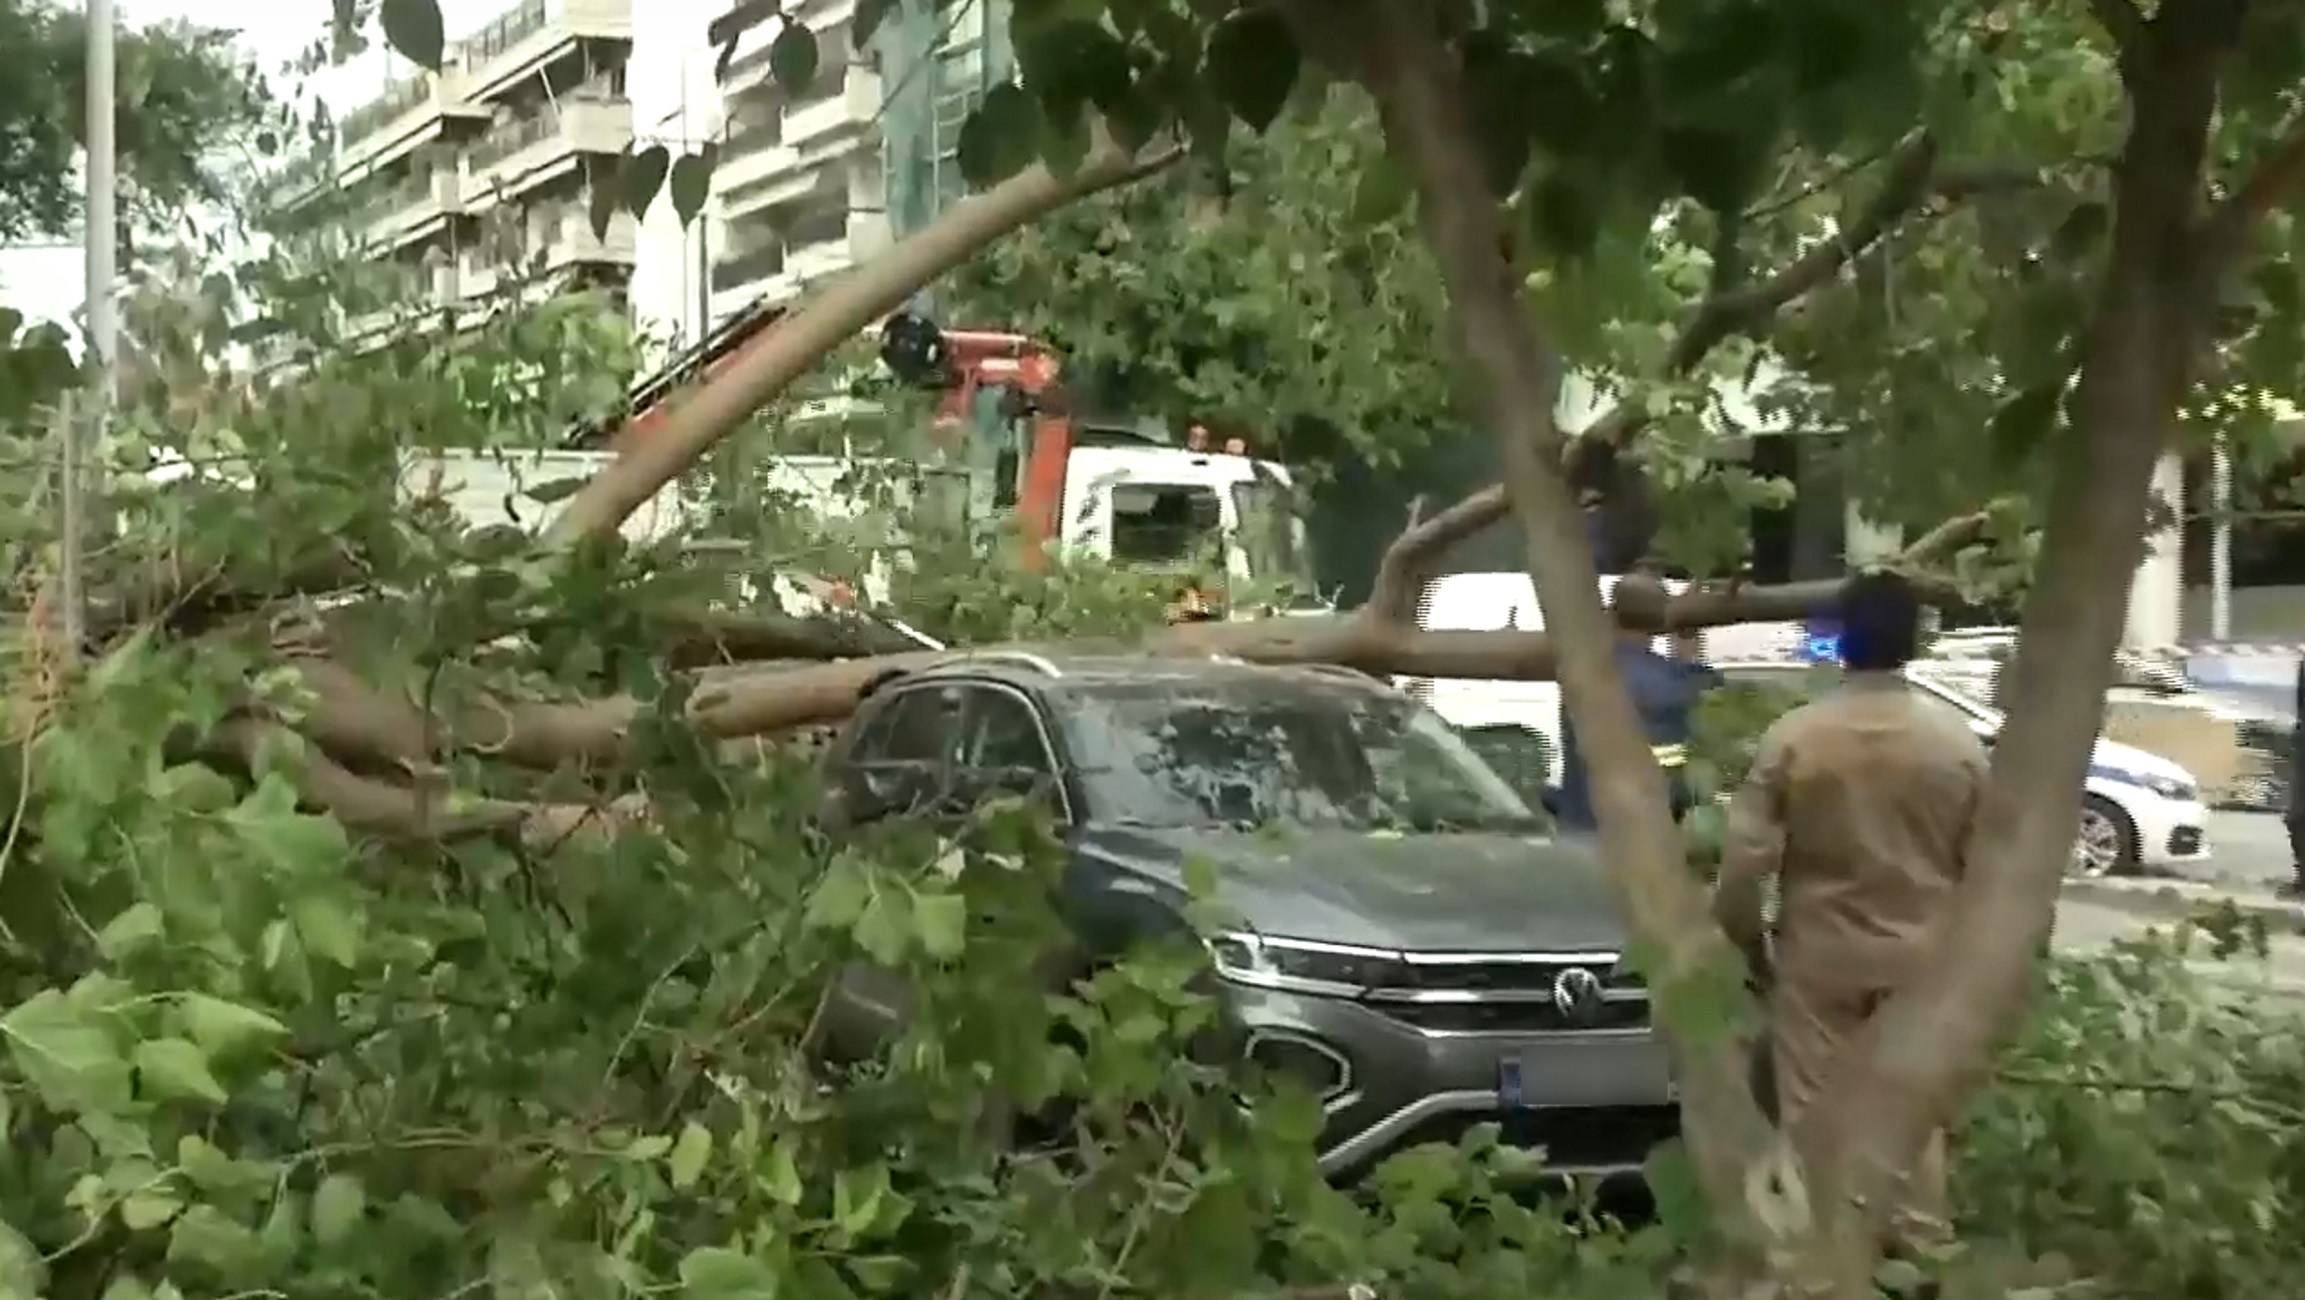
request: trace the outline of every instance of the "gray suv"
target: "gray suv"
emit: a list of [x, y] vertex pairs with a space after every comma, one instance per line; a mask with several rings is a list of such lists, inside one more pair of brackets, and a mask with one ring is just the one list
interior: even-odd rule
[[[960, 792], [971, 801], [999, 789], [1036, 791], [1050, 801], [1070, 857], [1062, 904], [1088, 959], [1183, 929], [1188, 857], [1217, 869], [1217, 906], [1238, 920], [1208, 943], [1227, 1011], [1252, 1059], [1303, 1079], [1329, 1114], [1320, 1161], [1332, 1176], [1348, 1179], [1388, 1154], [1496, 1121], [1510, 1144], [1543, 1148], [1554, 1171], [1629, 1175], [1679, 1124], [1663, 1048], [1651, 1033], [1646, 989], [1619, 961], [1625, 935], [1589, 848], [1548, 836], [1544, 822], [1440, 719], [1415, 700], [1357, 673], [1216, 661], [969, 653], [877, 683], [825, 757], [833, 821], [902, 813]], [[860, 967], [845, 975], [827, 1011], [828, 1047], [837, 1058], [869, 1055], [905, 1012], [890, 979]]]

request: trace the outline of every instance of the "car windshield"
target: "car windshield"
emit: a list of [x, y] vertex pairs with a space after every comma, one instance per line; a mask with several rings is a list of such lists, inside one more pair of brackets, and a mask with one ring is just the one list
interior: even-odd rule
[[1084, 687], [1065, 722], [1095, 821], [1154, 826], [1317, 827], [1361, 830], [1539, 832], [1546, 824], [1435, 715], [1413, 700], [1337, 683], [1292, 681], [1261, 676], [1233, 681]]

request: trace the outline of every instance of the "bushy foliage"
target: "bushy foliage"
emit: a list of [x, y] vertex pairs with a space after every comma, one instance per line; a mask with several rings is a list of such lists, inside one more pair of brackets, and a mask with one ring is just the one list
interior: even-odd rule
[[[297, 746], [220, 747], [209, 740], [301, 707], [270, 618], [117, 639], [86, 674], [60, 682], [20, 655], [11, 681], [0, 784], [15, 793], [0, 863], [0, 1293], [94, 1299], [239, 1294], [1009, 1296], [1058, 1292], [1235, 1297], [1343, 1281], [1452, 1300], [1652, 1294], [1677, 1264], [1686, 1210], [1639, 1230], [1532, 1204], [1529, 1158], [1471, 1141], [1402, 1154], [1356, 1189], [1331, 1189], [1313, 1164], [1318, 1108], [1231, 1069], [1192, 945], [1081, 965], [1051, 907], [1058, 856], [1021, 809], [991, 808], [958, 840], [898, 824], [834, 845], [811, 828], [817, 793], [806, 761], [777, 746], [706, 747], [671, 719], [690, 687], [652, 654], [650, 609], [700, 590], [676, 547], [547, 559], [490, 549], [443, 512], [413, 510], [396, 490], [398, 454], [415, 445], [521, 446], [549, 425], [529, 403], [464, 400], [487, 374], [549, 385], [569, 335], [508, 322], [453, 349], [324, 356], [312, 370], [197, 409], [154, 395], [129, 419], [122, 458], [193, 449], [232, 474], [121, 494], [120, 554], [277, 582], [314, 553], [350, 561], [354, 602], [331, 612], [346, 658], [406, 689], [492, 688], [565, 699], [624, 689], [643, 699], [642, 744], [621, 768], [555, 777], [588, 799], [645, 788], [650, 823], [545, 849], [494, 834], [362, 835], [297, 797]], [[2035, 1026], [1964, 1135], [1963, 1207], [1976, 1243], [1943, 1268], [1984, 1270], [1994, 1241], [2145, 1294], [2262, 1294], [2294, 1259], [2297, 1154], [2273, 1118], [2300, 1080], [2297, 1026], [2273, 1008], [2228, 1006], [2164, 944], [2055, 964]], [[1127, 633], [1150, 618], [1159, 592], [1078, 565], [1008, 568], [952, 538], [913, 553], [898, 610], [958, 640]], [[895, 1044], [848, 1071], [820, 1063], [818, 1012], [833, 982], [869, 965], [910, 1012]], [[832, 534], [754, 500], [741, 565], [835, 558]], [[504, 773], [467, 757], [437, 778], [470, 790], [509, 790]], [[16, 554], [43, 555], [45, 513], [14, 515]]]

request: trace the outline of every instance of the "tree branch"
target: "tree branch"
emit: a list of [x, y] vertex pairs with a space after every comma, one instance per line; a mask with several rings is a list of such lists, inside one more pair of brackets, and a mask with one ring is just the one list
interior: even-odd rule
[[2213, 208], [2204, 225], [2205, 255], [2212, 274], [2223, 274], [2240, 255], [2249, 236], [2259, 222], [2290, 199], [2305, 176], [2305, 111], [2293, 115], [2273, 144], [2234, 191]]
[[547, 533], [556, 544], [615, 531], [634, 510], [695, 463], [702, 454], [832, 350], [899, 306], [928, 284], [997, 239], [1077, 199], [1153, 175], [1183, 158], [1183, 149], [1167, 148], [1140, 155], [1123, 149], [1100, 131], [1100, 143], [1077, 169], [1062, 178], [1039, 163], [962, 203], [885, 253], [844, 273], [827, 290], [781, 320], [758, 351], [735, 360], [726, 372], [676, 402], [663, 425], [644, 442], [620, 447], [619, 459], [592, 477], [568, 502]]
[[216, 747], [253, 771], [285, 757], [300, 797], [337, 818], [350, 831], [399, 839], [441, 841], [492, 835], [514, 835], [533, 849], [548, 850], [560, 847], [576, 835], [606, 835], [645, 816], [645, 804], [629, 797], [603, 807], [555, 803], [528, 803], [461, 796], [361, 775], [333, 759], [304, 737], [280, 724], [242, 717], [225, 723], [212, 740]]
[[[1874, 198], [1839, 236], [1822, 242], [1768, 276], [1706, 299], [1690, 312], [1667, 354], [1665, 376], [1683, 377], [1730, 338], [1759, 332], [1780, 310], [1835, 278], [1844, 268], [1890, 233], [1901, 221], [1930, 202], [1959, 204], [1989, 193], [2042, 184], [2039, 170], [2008, 166], [1976, 165], [1939, 169], [1934, 138], [1925, 130], [1910, 137], [1890, 155], [1889, 175]], [[1455, 545], [1507, 517], [1509, 509], [1501, 483], [1480, 490], [1397, 538], [1389, 555], [1431, 566]], [[1636, 403], [1619, 403], [1567, 443], [1572, 467], [1583, 457], [1626, 446], [1648, 423], [1647, 411]]]

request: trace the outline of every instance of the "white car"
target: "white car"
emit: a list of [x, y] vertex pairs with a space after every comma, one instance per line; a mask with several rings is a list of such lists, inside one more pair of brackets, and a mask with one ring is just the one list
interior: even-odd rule
[[[2181, 766], [2145, 751], [2102, 739], [2096, 742], [2090, 771], [2085, 786], [2074, 868], [2079, 875], [2096, 876], [2133, 873], [2141, 868], [2162, 868], [2203, 863], [2212, 855], [2206, 832], [2207, 812], [2197, 780]], [[1958, 673], [1940, 672], [1929, 660], [1910, 664], [1906, 675], [1917, 685], [1964, 715], [1978, 735], [1989, 742], [2003, 726], [2003, 714], [1977, 698]], [[1777, 683], [1791, 691], [1801, 691], [1803, 679], [1832, 670], [1801, 662], [1722, 663], [1715, 666], [1733, 682]]]
[[[2171, 761], [2129, 746], [2099, 739], [2085, 788], [2073, 870], [2083, 876], [2102, 876], [2204, 863], [2212, 856], [2206, 832], [2207, 809], [2193, 774]], [[1547, 740], [1551, 767], [1542, 779], [1549, 786], [1559, 785], [1558, 749], [1561, 721], [1556, 683], [1514, 683], [1511, 692], [1485, 692], [1472, 683], [1449, 683], [1458, 689], [1431, 692], [1429, 702], [1451, 724], [1472, 733], [1534, 732]], [[1927, 662], [1909, 667], [1910, 680], [1964, 715], [1980, 737], [1990, 739], [2002, 726], [2002, 715], [1965, 689], [1955, 675], [1934, 673]], [[1777, 685], [1789, 692], [1805, 693], [1818, 674], [1835, 670], [1810, 663], [1778, 661], [1715, 664], [1730, 681]]]

